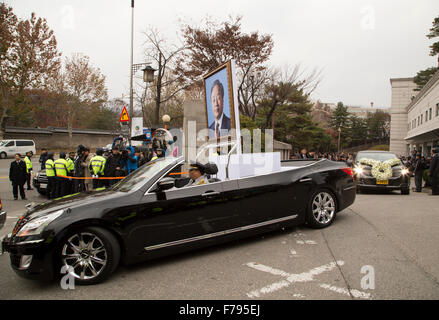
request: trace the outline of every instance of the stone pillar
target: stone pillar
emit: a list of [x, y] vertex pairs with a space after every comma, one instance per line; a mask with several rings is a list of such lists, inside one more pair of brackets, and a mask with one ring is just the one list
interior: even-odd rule
[[411, 103], [411, 98], [417, 94], [417, 92], [413, 90], [418, 86], [413, 82], [413, 78], [400, 78], [396, 79], [390, 79], [391, 85], [391, 108], [390, 115], [391, 113], [390, 134], [390, 151], [395, 153], [398, 155], [406, 155], [406, 147], [407, 143], [404, 139], [407, 135], [408, 117], [406, 107]]
[[[184, 102], [183, 106], [184, 112], [183, 126], [184, 136], [184, 151], [185, 159], [193, 159], [197, 152], [197, 148], [207, 141], [200, 138], [200, 140], [196, 139], [198, 134], [200, 130], [207, 129], [207, 119], [204, 101], [202, 100], [191, 100]], [[193, 137], [194, 133], [197, 136]]]

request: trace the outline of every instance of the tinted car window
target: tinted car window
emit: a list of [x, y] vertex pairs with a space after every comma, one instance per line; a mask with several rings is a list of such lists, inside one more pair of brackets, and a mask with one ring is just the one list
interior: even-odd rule
[[17, 146], [32, 146], [34, 145], [33, 141], [17, 141]]
[[358, 161], [364, 158], [369, 159], [377, 160], [380, 161], [384, 161], [392, 159], [397, 159], [398, 157], [393, 153], [382, 153], [364, 152], [360, 152], [357, 154], [356, 161]]
[[15, 145], [14, 141], [11, 141], [7, 143], [5, 147], [10, 147]]

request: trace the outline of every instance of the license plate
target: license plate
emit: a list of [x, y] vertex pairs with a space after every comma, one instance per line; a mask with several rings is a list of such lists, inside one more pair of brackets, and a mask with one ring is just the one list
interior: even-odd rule
[[41, 183], [40, 186], [41, 189], [46, 189], [47, 188], [47, 184], [43, 183]]
[[388, 185], [389, 181], [388, 183], [388, 180], [377, 180], [376, 182], [377, 186], [378, 184], [383, 185]]

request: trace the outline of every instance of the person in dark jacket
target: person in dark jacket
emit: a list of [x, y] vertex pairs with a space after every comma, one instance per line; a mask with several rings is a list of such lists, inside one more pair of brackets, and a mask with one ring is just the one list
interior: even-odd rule
[[[80, 144], [77, 149], [76, 156], [73, 161], [74, 161], [74, 176], [77, 177], [83, 177], [85, 176], [85, 172], [84, 168], [82, 164], [85, 160], [85, 156], [84, 154], [86, 149], [87, 149], [84, 145]], [[86, 190], [85, 185], [85, 181], [81, 179], [75, 179], [73, 180], [74, 186], [74, 193], [79, 192], [85, 191]]]
[[297, 153], [297, 158], [300, 159], [307, 159], [312, 157], [308, 154], [308, 153], [306, 148], [302, 148], [298, 154]]
[[[123, 173], [121, 169], [123, 166], [122, 156], [119, 150], [118, 146], [113, 146], [112, 149], [110, 156], [108, 157], [105, 165], [104, 174], [107, 177], [118, 177], [123, 176]], [[110, 186], [114, 185], [116, 183], [121, 180], [116, 179], [112, 179], [110, 180], [106, 180], [106, 183]]]
[[41, 163], [41, 170], [44, 170], [45, 168], [45, 162], [47, 161], [48, 157], [48, 152], [46, 148], [42, 148], [42, 150], [39, 160], [40, 165]]
[[414, 166], [415, 184], [416, 187], [415, 192], [422, 192], [422, 178], [423, 172], [425, 168], [425, 163], [422, 158], [420, 153], [416, 155], [416, 159], [414, 165]]
[[434, 148], [436, 149], [432, 149], [432, 159], [431, 159], [429, 172], [430, 176], [430, 182], [432, 190], [432, 195], [439, 195], [439, 148]]
[[14, 200], [18, 200], [18, 189], [20, 189], [20, 195], [23, 200], [27, 200], [26, 199], [24, 188], [27, 178], [27, 171], [25, 162], [21, 159], [21, 155], [17, 153], [15, 156], [15, 160], [11, 163], [10, 167], [9, 178], [12, 183], [13, 190]]

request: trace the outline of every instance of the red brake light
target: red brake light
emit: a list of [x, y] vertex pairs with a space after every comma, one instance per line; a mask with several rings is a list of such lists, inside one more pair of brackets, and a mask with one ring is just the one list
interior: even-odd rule
[[352, 169], [348, 167], [346, 168], [342, 168], [341, 170], [348, 174], [353, 178], [354, 175]]

